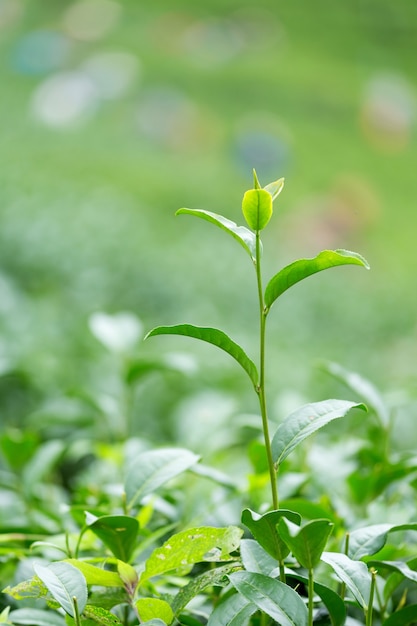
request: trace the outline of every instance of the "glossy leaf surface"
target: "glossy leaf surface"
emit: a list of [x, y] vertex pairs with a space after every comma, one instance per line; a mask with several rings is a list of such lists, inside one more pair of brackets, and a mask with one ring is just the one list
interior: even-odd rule
[[241, 571], [230, 575], [229, 580], [238, 592], [277, 622], [282, 626], [307, 626], [308, 618], [306, 606], [299, 595], [287, 585], [279, 581], [263, 575], [259, 574]]
[[[328, 612], [331, 620], [332, 626], [344, 626], [346, 618], [346, 607], [342, 598], [334, 591], [328, 587], [315, 581], [314, 584], [314, 592], [320, 597]], [[286, 570], [287, 579], [293, 579], [304, 583], [307, 588], [308, 585], [308, 578], [297, 573], [292, 570]]]
[[413, 604], [404, 607], [398, 610], [393, 613], [383, 622], [382, 626], [414, 626], [417, 622], [417, 604]]
[[146, 335], [145, 340], [149, 337], [160, 335], [179, 335], [194, 338], [211, 344], [227, 352], [231, 357], [235, 359], [248, 374], [255, 387], [258, 382], [258, 374], [256, 366], [241, 347], [237, 344], [226, 334], [222, 331], [214, 328], [206, 327], [200, 327], [188, 324], [182, 324], [170, 326], [160, 326], [153, 329]]
[[323, 401], [305, 405], [288, 416], [279, 426], [273, 437], [271, 445], [274, 462], [279, 466], [292, 451], [296, 447], [309, 436], [333, 420], [343, 417], [353, 408], [358, 408], [366, 410], [365, 405], [358, 403], [334, 399]]
[[89, 529], [98, 537], [102, 540], [104, 544], [108, 547], [115, 557], [123, 561], [129, 561], [131, 555], [135, 546], [139, 528], [139, 523], [134, 517], [118, 515], [97, 517], [96, 520], [89, 524]]
[[249, 618], [257, 611], [257, 606], [241, 594], [238, 593], [231, 596], [216, 606], [207, 623], [207, 626], [245, 626], [248, 622]]
[[204, 561], [214, 562], [231, 561], [230, 553], [235, 551], [239, 547], [242, 529], [234, 526], [225, 528], [203, 527], [193, 528], [171, 536], [162, 546], [154, 550], [146, 562], [145, 571], [141, 574], [140, 582], [155, 576], [172, 570]]
[[347, 265], [358, 265], [370, 269], [367, 261], [359, 254], [345, 250], [325, 250], [320, 253], [314, 258], [299, 259], [279, 271], [269, 282], [265, 291], [265, 305], [268, 310], [279, 296], [281, 296], [288, 289], [302, 280], [318, 272], [338, 266]]
[[360, 561], [354, 561], [344, 554], [331, 552], [323, 552], [321, 559], [330, 565], [339, 578], [344, 582], [362, 608], [367, 609], [370, 595], [371, 585], [371, 578], [366, 565]]
[[239, 226], [234, 222], [218, 214], [204, 210], [196, 209], [181, 208], [176, 213], [176, 215], [186, 214], [193, 215], [215, 225], [230, 235], [242, 246], [252, 259], [254, 262], [256, 258], [256, 241], [254, 233], [243, 226]]
[[81, 615], [87, 602], [87, 586], [86, 581], [82, 573], [71, 564], [64, 562], [51, 563], [47, 568], [37, 563], [33, 566], [36, 574], [46, 586], [53, 597], [60, 605], [71, 617], [75, 617], [75, 612], [74, 597], [77, 599], [78, 609]]
[[417, 583], [417, 571], [411, 569], [406, 562], [400, 561], [389, 561], [375, 560], [371, 560], [367, 562], [368, 567], [374, 567], [378, 571], [381, 569], [388, 569], [388, 570], [401, 573], [404, 577]]
[[245, 192], [242, 203], [242, 211], [246, 221], [250, 228], [255, 231], [260, 231], [267, 225], [272, 215], [273, 208], [271, 195], [268, 191], [261, 189], [252, 189]]
[[279, 561], [283, 561], [290, 551], [286, 543], [282, 540], [277, 531], [277, 525], [282, 517], [284, 517], [299, 525], [301, 522], [301, 518], [298, 514], [288, 510], [279, 510], [273, 511], [260, 515], [249, 509], [245, 509], [242, 514], [242, 523], [246, 525], [254, 537], [265, 550], [273, 557]]
[[365, 556], [370, 556], [378, 552], [385, 544], [389, 533], [399, 531], [412, 530], [417, 531], [417, 523], [411, 523], [398, 525], [392, 524], [381, 524], [373, 525], [352, 531], [350, 535], [348, 555], [353, 559], [360, 559]]
[[128, 508], [135, 506], [145, 496], [152, 493], [165, 483], [188, 469], [198, 462], [199, 458], [198, 456], [186, 449], [166, 448], [147, 451], [139, 455], [131, 466], [126, 479], [125, 488]]
[[278, 524], [278, 530], [279, 534], [301, 566], [309, 570], [317, 566], [320, 560], [321, 555], [326, 545], [329, 536], [333, 528], [333, 524], [327, 520], [320, 519], [311, 521], [300, 527], [282, 517]]
[[170, 624], [174, 618], [173, 612], [170, 606], [166, 601], [156, 598], [140, 598], [135, 604], [141, 623], [155, 619], [160, 619], [167, 624]]

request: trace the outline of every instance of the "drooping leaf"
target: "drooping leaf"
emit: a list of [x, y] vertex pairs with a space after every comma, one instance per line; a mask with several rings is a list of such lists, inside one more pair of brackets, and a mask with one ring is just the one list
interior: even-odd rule
[[242, 568], [241, 565], [234, 563], [228, 563], [228, 564], [206, 571], [199, 575], [192, 578], [188, 584], [183, 587], [181, 587], [171, 604], [171, 608], [176, 616], [187, 606], [189, 602], [209, 586], [227, 586], [229, 583], [227, 575]]
[[152, 493], [161, 486], [170, 480], [188, 469], [198, 462], [199, 457], [190, 451], [185, 449], [167, 448], [147, 451], [140, 454], [130, 468], [125, 483], [125, 489], [128, 508], [132, 508], [145, 496]]
[[76, 598], [79, 612], [81, 614], [86, 606], [88, 594], [86, 581], [82, 573], [75, 567], [69, 563], [65, 562], [55, 562], [46, 567], [39, 564], [34, 564], [34, 569], [36, 574], [46, 586], [53, 597], [60, 605], [71, 617], [75, 618], [75, 609], [74, 598]]
[[308, 620], [308, 616], [306, 607], [300, 596], [286, 584], [261, 574], [240, 571], [232, 574], [229, 577], [231, 584], [236, 588], [238, 592], [277, 622], [282, 626], [307, 626]]
[[238, 592], [217, 605], [207, 621], [207, 626], [246, 626], [250, 617], [257, 611], [258, 607]]
[[272, 277], [267, 286], [265, 292], [265, 306], [268, 311], [276, 299], [280, 296], [288, 289], [302, 280], [318, 272], [334, 267], [344, 265], [358, 265], [369, 269], [369, 265], [365, 259], [359, 254], [349, 251], [340, 249], [335, 251], [329, 250], [325, 250], [321, 252], [314, 258], [299, 259], [282, 269]]
[[296, 447], [306, 438], [333, 420], [343, 417], [353, 408], [366, 409], [364, 404], [334, 399], [323, 401], [305, 405], [288, 416], [279, 426], [272, 439], [272, 451], [274, 462], [279, 466], [292, 451]]
[[377, 570], [384, 569], [401, 573], [403, 577], [413, 581], [413, 582], [417, 582], [417, 572], [411, 569], [406, 562], [400, 561], [371, 560], [367, 562], [368, 567], [373, 567]]
[[326, 362], [322, 364], [323, 369], [342, 382], [364, 400], [368, 407], [370, 407], [375, 411], [383, 425], [387, 426], [389, 422], [389, 411], [378, 389], [368, 380], [355, 372], [349, 371], [338, 364], [333, 362]]
[[170, 624], [174, 618], [174, 614], [170, 606], [166, 601], [156, 598], [140, 598], [135, 604], [141, 623], [154, 619], [160, 619], [167, 624]]
[[65, 626], [65, 620], [57, 612], [45, 611], [33, 608], [23, 608], [12, 611], [9, 615], [10, 623], [18, 625], [24, 625], [33, 626], [34, 623], [37, 626]]
[[263, 189], [252, 189], [245, 192], [242, 203], [242, 212], [249, 227], [255, 231], [260, 231], [267, 225], [272, 215], [273, 207], [271, 193]]
[[308, 522], [301, 527], [289, 521], [283, 517], [279, 521], [277, 526], [279, 534], [301, 566], [309, 570], [317, 566], [328, 539], [333, 528], [333, 524], [329, 520], [321, 519], [313, 520]]
[[73, 559], [69, 559], [64, 561], [75, 567], [82, 573], [88, 585], [91, 585], [107, 587], [123, 587], [123, 582], [118, 573], [98, 567], [84, 561]]
[[145, 336], [145, 339], [152, 336], [171, 334], [185, 336], [201, 340], [211, 344], [227, 352], [231, 357], [235, 359], [248, 374], [254, 386], [258, 385], [258, 374], [256, 366], [241, 347], [237, 344], [226, 334], [222, 331], [214, 328], [206, 327], [200, 327], [188, 324], [182, 324], [170, 326], [160, 326], [153, 329]]
[[[313, 584], [315, 593], [320, 597], [328, 612], [331, 620], [332, 626], [344, 626], [346, 618], [346, 607], [344, 602], [340, 595], [328, 587], [315, 581]], [[292, 570], [286, 570], [287, 580], [292, 579], [302, 582], [307, 586], [308, 584], [308, 578], [297, 573]]]
[[388, 533], [400, 531], [411, 530], [417, 531], [417, 523], [394, 525], [396, 524], [382, 524], [372, 525], [352, 531], [350, 534], [348, 554], [351, 559], [358, 560], [365, 556], [370, 556], [377, 553], [386, 543]]
[[245, 571], [258, 573], [273, 577], [273, 573], [277, 571], [278, 567], [278, 561], [265, 551], [263, 547], [256, 541], [252, 539], [242, 539], [240, 547], [240, 554]]
[[237, 527], [232, 526], [225, 528], [201, 527], [186, 530], [172, 536], [160, 547], [156, 548], [146, 562], [145, 570], [140, 577], [140, 583], [156, 575], [189, 565], [204, 561], [218, 562], [231, 560], [230, 554], [238, 548], [243, 530]]
[[299, 525], [301, 522], [301, 517], [296, 513], [284, 509], [273, 511], [260, 515], [249, 509], [245, 509], [242, 513], [242, 523], [246, 525], [254, 537], [265, 550], [273, 557], [279, 561], [283, 561], [290, 551], [285, 542], [282, 540], [277, 531], [277, 525], [281, 518], [284, 517]]
[[176, 212], [176, 215], [185, 214], [193, 215], [211, 223], [219, 227], [230, 235], [244, 248], [254, 262], [256, 259], [256, 241], [254, 233], [243, 226], [239, 226], [232, 221], [222, 216], [205, 210], [182, 208]]
[[103, 542], [110, 550], [116, 558], [128, 562], [135, 547], [139, 526], [138, 520], [130, 516], [116, 515], [112, 516], [108, 515], [97, 518], [93, 523], [89, 524], [89, 528], [96, 536], [100, 538]]
[[417, 604], [413, 604], [404, 607], [396, 611], [389, 616], [382, 624], [382, 626], [414, 626], [417, 622]]
[[332, 567], [337, 576], [344, 582], [362, 608], [366, 610], [368, 606], [371, 587], [371, 578], [366, 565], [360, 561], [354, 561], [344, 554], [331, 552], [323, 552], [321, 559]]

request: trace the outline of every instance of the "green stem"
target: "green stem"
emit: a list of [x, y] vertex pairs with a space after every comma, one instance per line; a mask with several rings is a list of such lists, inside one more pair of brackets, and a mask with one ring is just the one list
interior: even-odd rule
[[308, 574], [308, 622], [309, 626], [313, 626], [313, 619], [314, 597], [314, 585], [313, 570], [314, 569], [310, 568]]
[[366, 612], [366, 626], [372, 626], [373, 616], [373, 603], [375, 591], [376, 583], [376, 576], [377, 572], [372, 567], [371, 572], [372, 578], [371, 582], [371, 586], [369, 602], [368, 608]]
[[284, 561], [280, 561], [279, 563], [280, 581], [284, 583], [286, 583], [285, 565]]
[[[345, 538], [344, 553], [347, 557], [348, 555], [349, 549], [350, 533], [346, 532]], [[343, 601], [345, 596], [346, 590], [346, 583], [342, 582], [340, 586], [340, 595], [342, 599]]]
[[78, 601], [76, 596], [73, 596], [72, 601], [73, 599], [74, 615], [74, 619], [76, 626], [81, 626], [81, 622], [78, 607]]
[[269, 470], [273, 507], [275, 510], [279, 508], [279, 503], [275, 465], [273, 461], [271, 443], [270, 439], [265, 390], [265, 345], [266, 313], [263, 294], [261, 270], [260, 235], [260, 231], [256, 231], [256, 261], [255, 266], [257, 279], [260, 319], [260, 360], [259, 383], [257, 391], [259, 399], [263, 430], [265, 444]]

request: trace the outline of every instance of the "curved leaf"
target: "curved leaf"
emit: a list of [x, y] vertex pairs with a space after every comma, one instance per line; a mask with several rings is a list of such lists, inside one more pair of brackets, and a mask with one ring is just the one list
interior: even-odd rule
[[139, 455], [131, 466], [126, 479], [125, 488], [128, 508], [132, 508], [136, 504], [145, 496], [152, 493], [158, 488], [168, 481], [191, 467], [198, 462], [199, 457], [190, 451], [185, 449], [166, 448], [147, 451]]
[[413, 604], [404, 607], [398, 610], [393, 613], [383, 622], [382, 626], [412, 626], [416, 624], [417, 620], [417, 604]]
[[242, 522], [251, 532], [253, 536], [266, 552], [279, 561], [283, 561], [290, 551], [286, 544], [281, 538], [277, 531], [277, 525], [282, 517], [284, 517], [299, 525], [301, 522], [301, 518], [298, 514], [288, 510], [282, 509], [268, 512], [262, 515], [257, 514], [249, 509], [245, 509], [242, 513]]
[[106, 570], [101, 567], [97, 567], [89, 563], [75, 559], [69, 559], [64, 562], [66, 562], [77, 568], [83, 575], [88, 585], [91, 585], [107, 587], [123, 587], [123, 582], [117, 572]]
[[74, 598], [76, 598], [80, 615], [83, 612], [87, 602], [87, 586], [86, 581], [83, 575], [77, 568], [70, 564], [65, 562], [57, 562], [51, 564], [47, 567], [37, 564], [33, 565], [36, 574], [46, 586], [53, 597], [60, 605], [71, 617], [75, 617], [75, 609]]
[[243, 226], [239, 226], [234, 222], [220, 215], [208, 211], [197, 209], [181, 208], [176, 213], [176, 215], [187, 214], [193, 215], [217, 226], [229, 234], [244, 248], [254, 262], [256, 259], [256, 239], [254, 233]]
[[257, 611], [257, 606], [240, 594], [235, 594], [218, 604], [209, 618], [206, 626], [246, 626], [250, 617]]
[[278, 622], [282, 626], [307, 626], [308, 620], [308, 616], [306, 607], [300, 596], [286, 584], [261, 574], [239, 571], [228, 576], [231, 583], [238, 591], [242, 595], [248, 600], [254, 604], [262, 611]]
[[337, 575], [346, 585], [362, 608], [367, 610], [370, 595], [371, 585], [371, 579], [366, 564], [360, 561], [354, 561], [344, 554], [331, 552], [324, 552], [320, 559], [330, 565]]
[[141, 623], [149, 621], [153, 619], [160, 619], [167, 624], [171, 624], [174, 618], [174, 614], [169, 604], [165, 601], [158, 598], [148, 598], [141, 598], [136, 601], [135, 606], [139, 616]]
[[417, 583], [417, 572], [411, 569], [406, 562], [400, 561], [391, 561], [375, 560], [371, 560], [367, 562], [368, 567], [373, 567], [378, 570], [381, 569], [388, 569], [388, 570], [401, 573], [404, 577]]
[[95, 521], [89, 524], [89, 529], [108, 547], [115, 557], [123, 561], [128, 562], [135, 546], [137, 536], [139, 529], [139, 525], [138, 520], [130, 516], [116, 515], [113, 516], [109, 515], [97, 518]]
[[255, 231], [260, 231], [267, 225], [272, 215], [273, 210], [272, 195], [267, 191], [263, 189], [252, 189], [245, 192], [242, 203], [242, 211], [248, 225]]
[[249, 358], [240, 346], [230, 339], [230, 337], [222, 331], [214, 328], [206, 327], [201, 327], [188, 324], [181, 324], [170, 326], [160, 326], [153, 329], [145, 336], [145, 340], [149, 337], [160, 335], [180, 335], [198, 339], [209, 343], [218, 347], [226, 352], [235, 359], [248, 374], [255, 387], [258, 383], [258, 374], [256, 366]]
[[338, 266], [345, 265], [359, 265], [369, 269], [369, 265], [365, 259], [359, 254], [345, 250], [325, 250], [321, 252], [314, 258], [300, 259], [281, 269], [269, 282], [265, 291], [265, 306], [268, 311], [278, 297], [291, 287], [302, 280], [318, 272]]
[[417, 530], [417, 523], [410, 523], [401, 525], [389, 524], [378, 524], [355, 530], [350, 533], [348, 554], [350, 558], [358, 560], [365, 556], [369, 556], [378, 552], [386, 543], [388, 533], [393, 532], [407, 530]]
[[319, 519], [313, 520], [300, 527], [284, 518], [281, 518], [278, 524], [278, 531], [280, 536], [285, 542], [300, 565], [306, 569], [310, 570], [317, 566], [328, 539], [333, 528], [333, 524], [328, 520], [324, 519]]
[[279, 426], [273, 437], [271, 445], [274, 462], [279, 466], [283, 461], [292, 451], [297, 446], [306, 438], [333, 420], [343, 417], [353, 408], [367, 409], [364, 404], [332, 399], [305, 405], [287, 417]]

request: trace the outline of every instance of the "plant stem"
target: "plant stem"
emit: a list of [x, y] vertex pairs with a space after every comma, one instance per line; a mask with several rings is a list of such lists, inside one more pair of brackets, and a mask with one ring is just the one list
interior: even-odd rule
[[369, 602], [367, 611], [366, 612], [366, 626], [372, 626], [373, 616], [373, 603], [376, 584], [376, 576], [377, 572], [372, 567], [371, 572], [372, 578], [371, 582], [371, 586]]
[[76, 626], [81, 626], [81, 622], [78, 607], [78, 601], [76, 596], [73, 596], [72, 601], [73, 599], [74, 615], [74, 619]]
[[313, 618], [314, 596], [314, 585], [313, 570], [311, 567], [308, 572], [308, 622], [309, 626], [313, 626]]
[[260, 316], [260, 341], [259, 384], [257, 390], [260, 406], [265, 445], [268, 463], [270, 479], [273, 507], [275, 510], [279, 508], [278, 492], [275, 466], [273, 461], [267, 413], [267, 409], [265, 393], [265, 342], [266, 314], [263, 294], [261, 268], [260, 236], [260, 232], [256, 230], [256, 261], [255, 265], [257, 280], [259, 304]]

